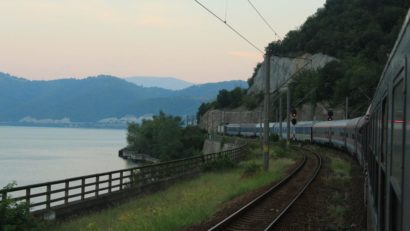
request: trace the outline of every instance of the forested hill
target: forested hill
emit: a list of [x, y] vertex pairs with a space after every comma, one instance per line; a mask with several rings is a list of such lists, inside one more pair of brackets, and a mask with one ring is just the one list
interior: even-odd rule
[[178, 91], [173, 91], [155, 87], [145, 88], [112, 76], [100, 76], [83, 79], [66, 79], [46, 81], [32, 81], [8, 75], [0, 72], [0, 122], [16, 122], [25, 117], [32, 117], [38, 119], [58, 119], [67, 118], [74, 122], [96, 122], [103, 119], [113, 117], [119, 118], [128, 115], [141, 116], [147, 114], [157, 114], [161, 110], [172, 115], [193, 115], [202, 102], [206, 102], [215, 98], [219, 90], [246, 86], [246, 81], [230, 81], [197, 85]]
[[[296, 76], [291, 84], [292, 100], [293, 105], [302, 100], [302, 104], [309, 104], [316, 105], [317, 101], [329, 108], [342, 108], [345, 103], [345, 98], [349, 96], [351, 117], [363, 114], [373, 95], [386, 62], [400, 30], [405, 16], [410, 6], [410, 0], [327, 0], [324, 6], [306, 20], [306, 22], [297, 29], [289, 32], [283, 40], [270, 43], [266, 48], [267, 55], [288, 56], [294, 57], [308, 53], [313, 54], [322, 53], [339, 59], [329, 63], [320, 70], [303, 71], [300, 75]], [[252, 85], [260, 64], [255, 67], [254, 75], [247, 82]], [[213, 105], [219, 105], [218, 101]], [[206, 106], [210, 107], [211, 103], [202, 107]]]
[[348, 96], [352, 107], [352, 116], [359, 115], [365, 111], [371, 97], [372, 97], [390, 52], [401, 29], [402, 23], [410, 5], [408, 0], [404, 1], [382, 0], [327, 0], [324, 7], [320, 9], [305, 22], [299, 29], [289, 32], [283, 40], [269, 44], [266, 50], [269, 54], [294, 56], [305, 53], [323, 53], [338, 58], [340, 62], [331, 62], [320, 71], [313, 71], [305, 72], [294, 81], [292, 85], [294, 99], [303, 99], [312, 89], [316, 89], [315, 93], [310, 95], [308, 99], [312, 103], [325, 101], [333, 108], [344, 105], [345, 97]]

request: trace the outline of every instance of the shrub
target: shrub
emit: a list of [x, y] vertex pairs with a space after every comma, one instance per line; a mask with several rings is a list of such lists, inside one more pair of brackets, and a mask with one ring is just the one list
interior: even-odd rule
[[[10, 197], [8, 197], [0, 202], [0, 231], [38, 231], [43, 230], [41, 223], [36, 220], [29, 212], [29, 206], [25, 203], [19, 203], [14, 200]], [[14, 187], [17, 183], [11, 183], [2, 189], [10, 189]]]
[[226, 156], [225, 156], [215, 160], [205, 163], [204, 167], [203, 167], [205, 171], [218, 171], [230, 169], [234, 168], [237, 164]]
[[242, 176], [246, 177], [254, 175], [260, 171], [261, 170], [261, 166], [255, 162], [254, 161], [249, 163], [248, 163], [244, 165], [244, 171]]
[[271, 134], [270, 137], [270, 141], [273, 142], [278, 142], [279, 140], [279, 135], [274, 133], [275, 134]]

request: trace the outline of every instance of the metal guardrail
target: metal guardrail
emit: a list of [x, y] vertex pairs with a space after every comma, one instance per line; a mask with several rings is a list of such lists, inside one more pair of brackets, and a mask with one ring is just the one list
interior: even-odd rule
[[139, 190], [147, 186], [167, 181], [171, 179], [176, 179], [200, 171], [205, 164], [223, 157], [236, 161], [242, 158], [244, 154], [243, 150], [246, 145], [243, 145], [238, 148], [221, 152], [198, 156], [177, 160], [120, 170], [71, 178], [43, 183], [0, 190], [1, 200], [9, 198], [18, 202], [26, 202], [29, 206], [31, 212], [39, 213], [49, 211], [56, 207], [69, 206], [74, 203], [80, 203], [85, 200], [92, 199], [122, 191]]

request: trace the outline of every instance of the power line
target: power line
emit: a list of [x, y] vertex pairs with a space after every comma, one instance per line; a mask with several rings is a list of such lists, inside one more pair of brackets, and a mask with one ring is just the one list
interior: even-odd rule
[[215, 17], [220, 21], [223, 23], [234, 32], [249, 44], [261, 53], [264, 54], [264, 52], [253, 43], [244, 36], [238, 31], [234, 28], [228, 23], [224, 20], [218, 16], [208, 8], [197, 0], [193, 0], [198, 4]]
[[250, 0], [248, 0], [248, 2], [261, 18], [265, 23], [278, 38], [281, 39], [281, 37], [273, 28], [268, 22], [265, 18], [255, 6]]

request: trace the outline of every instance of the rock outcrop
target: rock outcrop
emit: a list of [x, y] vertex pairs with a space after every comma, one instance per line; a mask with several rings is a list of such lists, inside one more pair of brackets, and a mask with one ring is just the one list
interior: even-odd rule
[[[279, 57], [275, 56], [271, 57], [270, 64], [270, 88], [272, 92], [277, 89], [287, 85], [289, 79], [301, 70], [314, 70], [319, 69], [323, 67], [329, 62], [336, 60], [335, 58], [319, 53], [313, 55], [307, 54], [295, 58]], [[264, 62], [255, 77], [253, 85], [248, 89], [248, 94], [254, 94], [259, 92], [264, 91], [266, 71], [266, 66]]]
[[231, 123], [258, 123], [263, 120], [262, 114], [260, 110], [256, 111], [247, 111], [237, 110], [233, 111], [219, 110], [209, 110], [201, 117], [199, 125], [201, 128], [205, 129], [210, 133], [217, 132], [218, 126], [222, 124]]

